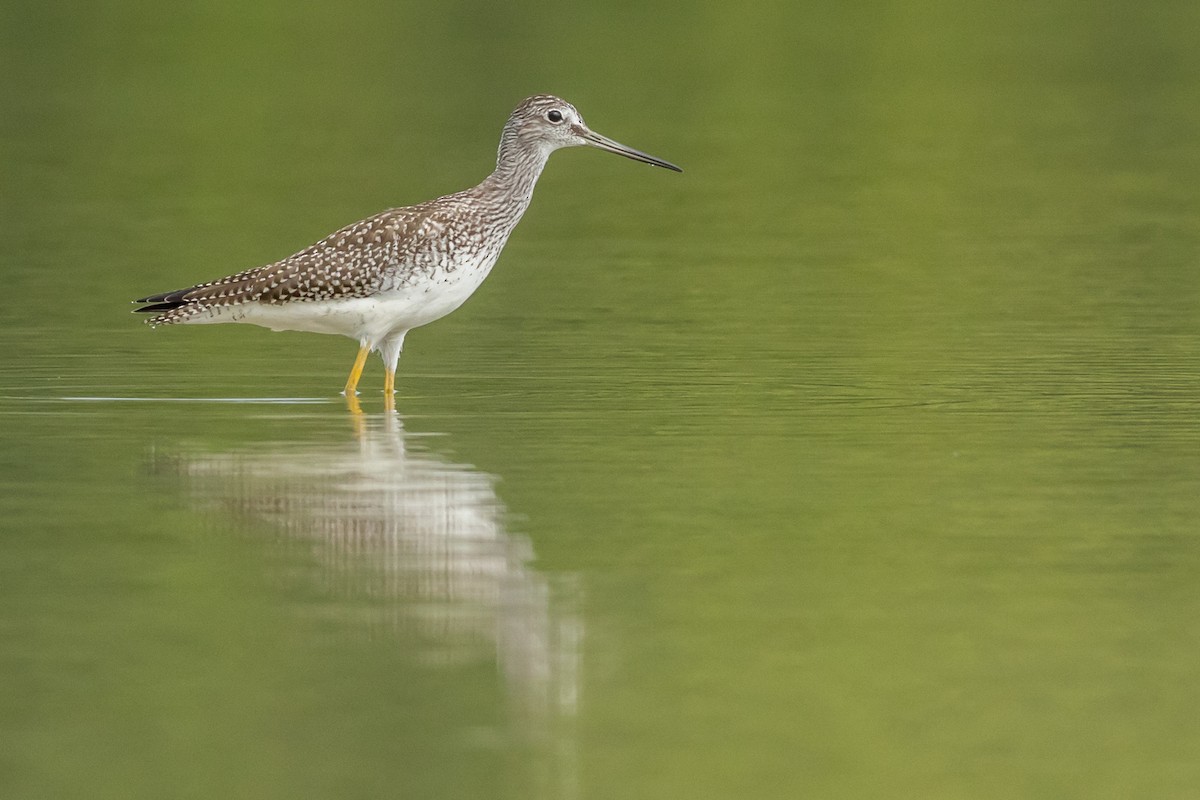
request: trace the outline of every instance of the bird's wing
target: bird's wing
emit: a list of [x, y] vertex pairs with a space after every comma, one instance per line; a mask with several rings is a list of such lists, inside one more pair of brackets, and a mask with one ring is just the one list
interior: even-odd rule
[[347, 226], [291, 256], [278, 262], [259, 268], [246, 300], [274, 304], [302, 300], [320, 300], [369, 296], [378, 290], [387, 271], [394, 268], [398, 260], [409, 216], [405, 208], [385, 212]]
[[253, 300], [272, 304], [301, 300], [319, 300], [369, 296], [381, 290], [386, 282], [403, 282], [406, 277], [431, 272], [437, 267], [436, 251], [445, 250], [446, 232], [461, 222], [462, 213], [441, 200], [387, 211], [348, 226], [288, 258], [260, 269], [256, 277]]
[[433, 270], [435, 263], [433, 252], [447, 227], [452, 227], [458, 215], [441, 200], [386, 211], [347, 226], [283, 260], [191, 287], [142, 298], [138, 302], [150, 304], [136, 311], [160, 313], [151, 323], [164, 324], [180, 321], [209, 309], [255, 302], [271, 304], [369, 296], [379, 291], [385, 281]]

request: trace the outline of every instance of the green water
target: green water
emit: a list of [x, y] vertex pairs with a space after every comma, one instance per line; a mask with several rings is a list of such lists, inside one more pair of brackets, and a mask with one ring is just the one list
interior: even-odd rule
[[[1193, 798], [1200, 792], [1200, 68], [1200, 5], [1051, 3], [582, 5], [260, 4], [8, 4], [0, 13], [0, 797], [10, 798]], [[353, 341], [232, 326], [149, 330], [128, 314], [128, 300], [281, 258], [354, 218], [469, 186], [489, 171], [502, 119], [522, 96], [546, 90], [566, 96], [597, 131], [683, 165], [681, 176], [593, 151], [556, 154], [498, 268], [467, 306], [407, 339], [395, 416], [383, 414], [381, 365], [369, 364], [358, 419], [336, 397], [356, 351]]]

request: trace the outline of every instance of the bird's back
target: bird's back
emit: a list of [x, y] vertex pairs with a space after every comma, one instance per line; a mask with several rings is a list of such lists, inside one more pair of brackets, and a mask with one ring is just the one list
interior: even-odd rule
[[439, 274], [480, 266], [480, 260], [494, 262], [500, 251], [486, 234], [491, 224], [469, 190], [416, 205], [388, 210], [346, 226], [285, 259], [191, 287], [149, 296], [137, 302], [147, 304], [136, 311], [156, 314], [148, 321], [153, 325], [205, 322], [242, 321], [232, 310], [252, 304], [271, 306], [372, 297], [437, 279]]

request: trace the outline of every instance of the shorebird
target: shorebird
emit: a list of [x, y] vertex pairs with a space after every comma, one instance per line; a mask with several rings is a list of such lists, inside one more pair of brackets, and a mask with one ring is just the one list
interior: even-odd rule
[[530, 202], [535, 185], [552, 151], [567, 147], [588, 146], [682, 173], [680, 167], [592, 132], [574, 106], [553, 95], [534, 95], [519, 103], [503, 127], [495, 170], [477, 186], [416, 205], [391, 209], [351, 224], [287, 258], [206, 283], [140, 298], [138, 312], [156, 314], [148, 321], [150, 325], [248, 323], [278, 331], [287, 330], [346, 335], [358, 341], [359, 351], [343, 391], [349, 400], [354, 397], [369, 352], [378, 351], [386, 367], [384, 394], [390, 407], [394, 397], [395, 372], [407, 332], [452, 313], [482, 284]]

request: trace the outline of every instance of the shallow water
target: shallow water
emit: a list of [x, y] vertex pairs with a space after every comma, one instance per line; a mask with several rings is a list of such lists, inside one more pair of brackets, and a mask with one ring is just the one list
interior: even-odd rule
[[[1200, 109], [1195, 6], [1171, 2], [1146, 11], [1054, 3], [1023, 6], [738, 9], [523, 11], [413, 7], [327, 10], [211, 6], [172, 17], [138, 5], [11, 9], [1, 34], [9, 82], [0, 85], [0, 260], [7, 296], [0, 327], [0, 795], [42, 797], [1191, 797], [1200, 781], [1200, 538], [1200, 271]], [[591, 151], [556, 154], [497, 270], [462, 310], [408, 337], [395, 416], [383, 413], [380, 364], [368, 365], [359, 417], [337, 396], [356, 349], [352, 341], [228, 326], [150, 331], [126, 313], [128, 300], [282, 257], [355, 217], [462, 188], [485, 175], [505, 113], [534, 90], [571, 98], [596, 130], [684, 166], [680, 176]]]

